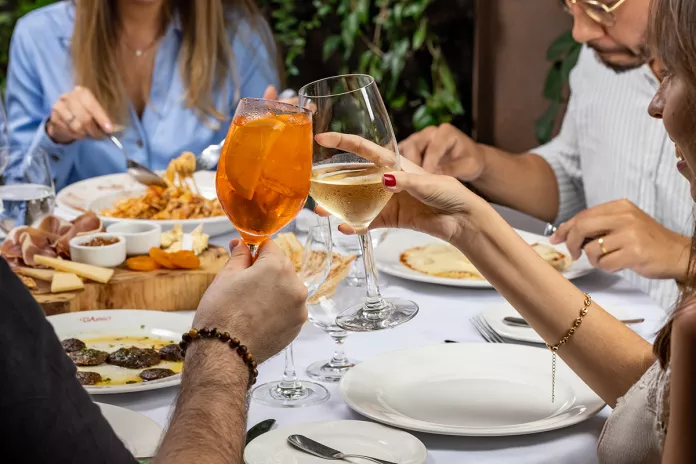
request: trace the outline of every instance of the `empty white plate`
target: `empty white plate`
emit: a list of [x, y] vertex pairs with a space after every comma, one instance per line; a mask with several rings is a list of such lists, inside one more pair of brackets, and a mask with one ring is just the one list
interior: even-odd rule
[[100, 408], [102, 413], [116, 434], [121, 440], [129, 451], [136, 457], [140, 457], [145, 458], [154, 456], [156, 452], [163, 434], [163, 428], [153, 420], [143, 415], [127, 409], [107, 404], [96, 403]]
[[[491, 284], [485, 280], [467, 279], [461, 279], [433, 276], [412, 270], [401, 262], [401, 254], [408, 249], [425, 246], [434, 243], [445, 243], [438, 239], [422, 233], [409, 230], [391, 230], [381, 244], [375, 251], [375, 256], [378, 268], [381, 271], [394, 276], [409, 280], [451, 286], [473, 288], [493, 288]], [[585, 275], [595, 270], [584, 255], [579, 260], [574, 262], [568, 270], [563, 273], [565, 277], [571, 280]], [[523, 231], [517, 230], [521, 237], [529, 244], [540, 243], [551, 246], [548, 238]], [[552, 245], [560, 252], [568, 254], [567, 248], [563, 245]]]
[[[329, 462], [324, 459], [313, 456], [296, 449], [287, 443], [288, 436], [298, 433], [346, 454], [361, 454], [402, 464], [424, 464], [427, 459], [427, 451], [424, 445], [415, 437], [405, 432], [389, 428], [382, 425], [364, 421], [325, 421], [292, 425], [268, 432], [253, 440], [245, 449], [244, 460], [246, 464], [319, 464]], [[349, 461], [358, 463], [359, 459]]]
[[568, 366], [558, 359], [555, 402], [551, 402], [551, 353], [545, 349], [517, 345], [465, 343], [437, 345], [393, 352], [362, 362], [347, 373], [340, 384], [340, 393], [353, 410], [376, 421], [410, 430], [449, 435], [474, 436], [498, 436], [531, 434], [565, 427], [589, 419], [606, 405]]
[[[482, 315], [485, 320], [496, 333], [505, 338], [512, 340], [541, 344], [545, 344], [542, 338], [535, 330], [530, 327], [519, 327], [511, 326], [503, 322], [503, 318], [508, 317], [521, 317], [519, 313], [507, 302], [504, 304], [493, 306], [485, 310]], [[618, 308], [603, 308], [608, 312], [618, 319], [627, 319], [629, 316], [622, 310]]]

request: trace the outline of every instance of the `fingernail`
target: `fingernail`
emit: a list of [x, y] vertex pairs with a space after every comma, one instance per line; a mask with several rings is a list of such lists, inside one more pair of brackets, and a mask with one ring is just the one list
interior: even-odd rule
[[396, 180], [394, 175], [390, 174], [384, 174], [383, 177], [383, 182], [384, 186], [389, 187], [395, 187], [396, 185]]
[[233, 239], [230, 243], [230, 251], [232, 251], [242, 242], [238, 239]]
[[105, 124], [104, 129], [105, 127], [106, 131], [111, 132], [112, 130], [112, 125], [110, 123], [106, 123], [108, 124]]

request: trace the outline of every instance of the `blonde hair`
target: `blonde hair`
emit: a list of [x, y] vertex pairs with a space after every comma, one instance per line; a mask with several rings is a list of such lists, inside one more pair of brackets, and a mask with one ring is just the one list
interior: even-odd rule
[[[181, 20], [182, 40], [179, 56], [180, 73], [185, 89], [184, 101], [187, 108], [193, 108], [202, 120], [213, 118], [219, 122], [227, 119], [226, 108], [219, 108], [214, 101], [215, 93], [223, 89], [228, 76], [236, 74], [233, 52], [228, 33], [237, 34], [236, 22], [246, 20], [250, 29], [259, 35], [270, 56], [277, 60], [277, 54], [272, 35], [253, 0], [166, 0], [163, 29], [177, 13]], [[117, 35], [117, 14], [115, 0], [75, 0], [75, 19], [71, 48], [75, 84], [88, 88], [95, 96], [113, 121], [124, 124], [128, 119], [128, 98], [120, 73], [116, 57]], [[239, 89], [239, 83], [237, 78], [235, 94]], [[232, 10], [241, 14], [231, 16]], [[276, 76], [279, 71], [272, 69]]]

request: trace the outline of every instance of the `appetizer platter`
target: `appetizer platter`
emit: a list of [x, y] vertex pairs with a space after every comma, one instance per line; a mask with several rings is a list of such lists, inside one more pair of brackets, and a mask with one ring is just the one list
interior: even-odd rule
[[224, 214], [216, 197], [215, 186], [215, 173], [210, 171], [195, 171], [195, 159], [191, 153], [185, 153], [173, 160], [162, 176], [169, 188], [149, 187], [140, 184], [126, 173], [101, 176], [74, 183], [61, 190], [56, 197], [56, 204], [67, 213], [76, 216], [89, 211], [94, 212], [105, 225], [127, 222], [156, 224], [166, 230], [180, 225], [185, 232], [190, 232], [201, 224], [205, 233], [211, 236], [223, 235], [235, 229]]
[[[471, 262], [454, 246], [431, 236], [410, 230], [394, 230], [375, 251], [378, 270], [391, 275], [409, 280], [451, 286], [474, 288], [493, 288]], [[578, 261], [573, 261], [564, 245], [551, 245], [546, 237], [540, 236], [522, 231], [517, 231], [522, 238], [551, 266], [571, 280], [585, 275], [595, 270], [584, 255]]]
[[229, 258], [226, 249], [208, 245], [208, 236], [200, 225], [187, 234], [180, 224], [165, 232], [156, 224], [129, 223], [113, 224], [105, 229], [102, 221], [95, 213], [88, 212], [69, 222], [54, 216], [48, 216], [34, 227], [19, 227], [11, 231], [0, 247], [0, 256], [5, 258], [48, 315], [99, 309], [127, 308], [172, 311], [195, 309], [205, 291]]
[[178, 344], [181, 334], [190, 329], [192, 316], [151, 311], [119, 310], [103, 310], [50, 316], [46, 318], [52, 325], [67, 355], [76, 366], [78, 379], [90, 394], [124, 393], [163, 388], [179, 384], [184, 366], [182, 354]]

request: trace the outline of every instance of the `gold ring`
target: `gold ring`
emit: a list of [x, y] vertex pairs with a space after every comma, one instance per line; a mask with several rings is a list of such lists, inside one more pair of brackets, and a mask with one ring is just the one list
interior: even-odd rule
[[66, 122], [68, 125], [77, 118], [76, 117], [74, 114], [70, 114], [70, 116], [67, 120], [66, 118]]
[[603, 238], [599, 238], [598, 241], [598, 242], [602, 255], [606, 255], [608, 252], [605, 245], [604, 240]]

